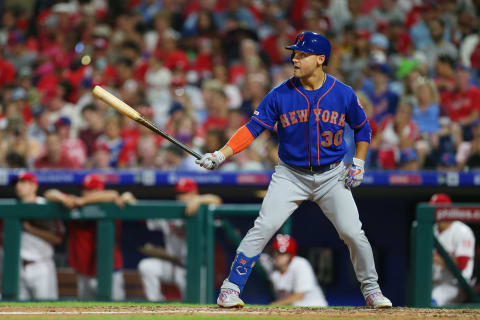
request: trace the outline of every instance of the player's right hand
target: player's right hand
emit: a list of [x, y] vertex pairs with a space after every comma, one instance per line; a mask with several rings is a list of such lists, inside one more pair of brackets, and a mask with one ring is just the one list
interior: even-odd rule
[[204, 168], [208, 170], [213, 170], [219, 167], [219, 166], [225, 159], [225, 157], [222, 152], [218, 151], [213, 152], [215, 153], [207, 153], [200, 159], [196, 159], [195, 163]]

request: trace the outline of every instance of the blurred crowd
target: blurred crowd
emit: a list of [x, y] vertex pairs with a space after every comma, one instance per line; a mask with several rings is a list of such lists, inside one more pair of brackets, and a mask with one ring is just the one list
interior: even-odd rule
[[[355, 89], [373, 128], [372, 142], [366, 166], [373, 169], [407, 169], [468, 170], [480, 167], [480, 57], [479, 0], [226, 0], [132, 0], [8, 1], [0, 3], [0, 168], [55, 168], [78, 169], [137, 168], [199, 170], [191, 156], [92, 97], [91, 90], [96, 85], [103, 86], [183, 143], [201, 152], [211, 152], [219, 149], [236, 130], [247, 121], [258, 104], [270, 89], [292, 76], [290, 52], [283, 47], [293, 43], [298, 31], [309, 30], [326, 35], [332, 43], [332, 54], [326, 71]], [[265, 132], [247, 149], [222, 166], [221, 170], [231, 171], [272, 169], [278, 159], [275, 132]]]

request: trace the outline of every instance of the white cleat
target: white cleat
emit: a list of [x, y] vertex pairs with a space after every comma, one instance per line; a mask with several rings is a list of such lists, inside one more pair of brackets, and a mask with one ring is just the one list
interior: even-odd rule
[[232, 289], [221, 289], [221, 291], [217, 299], [217, 304], [219, 307], [226, 308], [243, 308], [244, 304], [244, 303], [239, 297], [239, 292], [236, 291]]
[[376, 292], [368, 295], [365, 299], [368, 306], [373, 308], [376, 309], [381, 309], [392, 308], [392, 304], [390, 300], [384, 296], [381, 292]]

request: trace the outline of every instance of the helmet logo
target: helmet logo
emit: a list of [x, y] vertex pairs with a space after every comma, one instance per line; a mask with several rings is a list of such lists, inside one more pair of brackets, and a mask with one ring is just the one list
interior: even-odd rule
[[302, 41], [304, 37], [304, 34], [303, 33], [299, 35], [298, 34], [297, 43], [303, 42]]

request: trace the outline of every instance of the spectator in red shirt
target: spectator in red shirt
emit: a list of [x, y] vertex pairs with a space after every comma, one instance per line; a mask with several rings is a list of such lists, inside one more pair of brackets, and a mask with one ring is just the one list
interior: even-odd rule
[[103, 143], [96, 143], [93, 149], [93, 151], [92, 155], [87, 164], [87, 168], [99, 169], [100, 170], [105, 169], [109, 169], [111, 168], [110, 163], [111, 158], [110, 155], [110, 151], [107, 145]]
[[213, 128], [222, 129], [226, 128], [228, 125], [228, 99], [222, 87], [216, 89], [212, 89], [210, 98], [206, 106], [207, 111], [208, 115], [207, 119], [203, 125], [203, 131], [206, 132]]
[[182, 68], [186, 68], [189, 64], [188, 58], [186, 53], [181, 49], [177, 47], [178, 36], [174, 33], [169, 30], [166, 30], [163, 35], [162, 41], [158, 42], [157, 47], [155, 54], [158, 59], [164, 61], [165, 66], [170, 69], [173, 69], [177, 67]]
[[290, 25], [288, 20], [282, 17], [278, 17], [273, 20], [273, 26], [274, 30], [271, 34], [261, 41], [261, 45], [263, 49], [269, 57], [270, 61], [273, 65], [280, 65], [289, 60], [291, 53], [289, 50], [284, 49], [287, 45], [295, 40], [296, 35], [296, 31]]
[[100, 112], [95, 104], [87, 104], [82, 110], [82, 118], [86, 123], [86, 127], [79, 132], [79, 137], [84, 143], [86, 147], [88, 156], [91, 156], [94, 150], [95, 144], [96, 139], [103, 133], [104, 122], [102, 116]]
[[53, 131], [47, 135], [46, 142], [46, 147], [44, 155], [37, 159], [34, 163], [34, 168], [39, 169], [46, 169], [50, 168], [61, 169], [70, 169], [74, 168], [74, 165], [68, 157], [66, 157], [66, 154], [62, 153], [61, 140], [60, 136], [57, 132]]
[[55, 123], [55, 130], [58, 132], [61, 139], [61, 152], [73, 165], [73, 169], [78, 169], [83, 168], [85, 164], [87, 159], [86, 148], [84, 143], [80, 139], [71, 137], [71, 129], [70, 131], [71, 122], [69, 118], [65, 117], [60, 117]]
[[16, 72], [15, 67], [8, 61], [4, 59], [3, 58], [1, 50], [0, 51], [0, 87], [1, 87], [14, 81]]
[[406, 29], [403, 20], [393, 20], [388, 24], [387, 35], [390, 44], [389, 53], [394, 54], [398, 54], [406, 56], [412, 52], [413, 46], [412, 41], [408, 33], [408, 29]]
[[145, 75], [148, 69], [148, 65], [147, 61], [142, 58], [141, 54], [141, 50], [137, 43], [133, 41], [124, 41], [121, 46], [121, 55], [133, 62], [134, 75], [133, 79], [142, 83], [145, 83]]
[[455, 87], [455, 62], [450, 56], [446, 55], [442, 55], [437, 58], [435, 69], [436, 71], [436, 75], [434, 79], [436, 85], [442, 100], [444, 99], [444, 96], [448, 96]]
[[401, 102], [398, 107], [394, 116], [386, 116], [381, 125], [376, 136], [372, 142], [372, 146], [378, 146], [379, 153], [378, 158], [381, 168], [386, 169], [393, 169], [398, 168], [406, 170], [418, 170], [417, 154], [414, 148], [415, 141], [417, 141], [419, 136], [418, 127], [412, 119], [412, 106], [405, 102]]
[[452, 122], [461, 126], [463, 134], [463, 139], [469, 142], [472, 138], [472, 124], [479, 119], [480, 103], [480, 88], [470, 84], [470, 77], [469, 70], [463, 66], [459, 66], [456, 71], [455, 76], [455, 88], [452, 92], [445, 94], [442, 103], [442, 107], [449, 116]]

